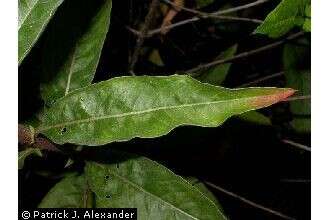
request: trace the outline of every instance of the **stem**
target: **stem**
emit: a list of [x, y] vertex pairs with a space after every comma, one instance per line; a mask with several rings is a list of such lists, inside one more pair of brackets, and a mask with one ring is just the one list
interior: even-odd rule
[[41, 137], [36, 137], [36, 135], [33, 128], [31, 126], [27, 126], [20, 124], [18, 124], [18, 143], [22, 145], [28, 146], [32, 146], [36, 148], [42, 149], [50, 151], [60, 152], [60, 151], [56, 146], [55, 144], [54, 144], [49, 140], [45, 138]]
[[131, 75], [135, 75], [134, 70], [135, 65], [138, 59], [140, 52], [141, 49], [149, 29], [149, 27], [153, 19], [154, 15], [156, 11], [157, 5], [158, 7], [159, 1], [157, 0], [152, 0], [152, 1], [150, 4], [148, 14], [146, 15], [144, 23], [140, 31], [141, 34], [139, 35], [131, 60], [128, 71], [129, 71]]

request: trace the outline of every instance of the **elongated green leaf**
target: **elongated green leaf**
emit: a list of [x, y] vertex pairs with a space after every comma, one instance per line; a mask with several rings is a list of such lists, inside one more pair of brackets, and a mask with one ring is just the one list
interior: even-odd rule
[[179, 176], [176, 175], [166, 168], [144, 157], [134, 157], [120, 153], [112, 152], [112, 156], [117, 159], [120, 158], [121, 162], [109, 165], [92, 162], [86, 165], [85, 172], [91, 189], [96, 195], [96, 207], [112, 207], [116, 208], [123, 207], [135, 207], [138, 211], [138, 219], [181, 219], [210, 219], [214, 220], [226, 218], [212, 201], [187, 181]]
[[18, 3], [18, 63], [20, 64], [29, 52], [38, 39], [42, 32], [45, 28], [47, 24], [54, 14], [59, 5], [64, 1], [62, 0], [19, 0]]
[[44, 114], [43, 125], [36, 130], [42, 133], [55, 142], [61, 144], [68, 142], [83, 145], [100, 145], [116, 141], [126, 141], [136, 137], [150, 138], [160, 136], [168, 133], [174, 128], [181, 125], [192, 125], [208, 127], [215, 127], [221, 124], [228, 118], [233, 115], [268, 106], [291, 95], [295, 92], [291, 89], [271, 88], [260, 88], [230, 89], [204, 84], [188, 76], [173, 75], [165, 77], [142, 76], [136, 77], [119, 77], [77, 90], [60, 99], [49, 109]]
[[[221, 85], [221, 84], [225, 79], [229, 71], [231, 64], [232, 63], [224, 63], [226, 64], [221, 64], [217, 66], [213, 67], [208, 70], [204, 71], [203, 73], [199, 79], [200, 81], [208, 83], [215, 85]], [[236, 53], [237, 49], [237, 44], [234, 45], [230, 47], [221, 54], [219, 55], [217, 59], [225, 59], [230, 58]]]
[[75, 174], [64, 178], [51, 189], [43, 199], [39, 205], [40, 208], [92, 208], [93, 204], [93, 193], [89, 190], [88, 186], [87, 181], [84, 175], [80, 175]]
[[304, 22], [305, 8], [310, 1], [311, 0], [282, 0], [280, 4], [267, 16], [262, 24], [253, 32], [267, 35], [272, 38], [276, 38], [281, 36], [285, 34], [289, 31], [295, 26], [302, 26]]
[[64, 96], [74, 90], [89, 85], [92, 81], [98, 64], [102, 49], [109, 27], [112, 4], [112, 0], [86, 1], [83, 3], [79, 0], [71, 0], [64, 3], [58, 12], [58, 16], [54, 17], [54, 22], [49, 25], [49, 29], [44, 48], [44, 54], [48, 54], [42, 59], [42, 70], [43, 82], [41, 86], [41, 94], [46, 103], [50, 105], [59, 98]]
[[[161, 165], [146, 158], [110, 150], [109, 154], [103, 155], [108, 160], [118, 162], [111, 165], [92, 162], [88, 162], [85, 168], [85, 173], [81, 175], [75, 174], [64, 178], [51, 189], [43, 199], [39, 205], [40, 208], [85, 208], [87, 207], [100, 208], [133, 207], [138, 209], [138, 219], [227, 219], [220, 209], [221, 207], [215, 198], [207, 189], [204, 185], [198, 184], [197, 188], [190, 183]], [[202, 192], [207, 193], [206, 197]]]
[[41, 149], [35, 148], [28, 148], [24, 150], [19, 152], [18, 155], [18, 169], [22, 169], [24, 167], [24, 163], [26, 158], [32, 155], [36, 155], [41, 157], [42, 155], [41, 151], [39, 150]]
[[[303, 46], [285, 45], [283, 59], [285, 70], [285, 76], [287, 81], [287, 85], [292, 87], [298, 90], [297, 94], [303, 96], [307, 96], [311, 94], [311, 79], [310, 64], [305, 62], [306, 59], [310, 59], [310, 50]], [[311, 102], [309, 98], [304, 100], [298, 100], [290, 102], [290, 109], [294, 119], [290, 122], [296, 132], [310, 132], [311, 128]], [[305, 43], [303, 40], [301, 43]]]

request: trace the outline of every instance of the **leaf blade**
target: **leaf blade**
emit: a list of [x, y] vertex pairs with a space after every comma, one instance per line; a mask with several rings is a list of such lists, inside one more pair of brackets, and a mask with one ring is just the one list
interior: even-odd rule
[[[63, 97], [73, 90], [89, 85], [92, 81], [98, 64], [105, 39], [109, 29], [112, 6], [112, 0], [106, 0], [94, 2], [92, 1], [86, 3], [82, 6], [76, 6], [82, 3], [76, 0], [72, 0], [62, 6], [60, 15], [53, 19], [58, 19], [49, 28], [50, 30], [47, 36], [44, 50], [48, 55], [42, 59], [42, 69], [43, 81], [41, 85], [41, 93], [42, 97], [49, 106], [59, 98]], [[72, 19], [72, 14], [75, 15]]]
[[42, 126], [36, 129], [58, 144], [71, 143], [94, 146], [119, 141], [126, 141], [136, 137], [150, 138], [161, 136], [168, 133], [176, 127], [183, 125], [193, 125], [205, 127], [214, 127], [221, 124], [231, 116], [271, 105], [293, 94], [294, 90], [277, 88], [262, 88], [228, 89], [201, 83], [188, 76], [173, 75], [168, 77], [141, 76], [137, 77], [120, 77], [92, 85], [73, 92], [56, 102], [45, 114]]
[[92, 198], [87, 198], [90, 194], [88, 191], [88, 185], [86, 180], [85, 175], [79, 175], [76, 174], [65, 177], [54, 186], [46, 195], [39, 204], [38, 208], [87, 208], [87, 201]]
[[254, 32], [255, 33], [263, 34], [267, 35], [272, 38], [277, 38], [282, 36], [292, 29], [294, 27], [303, 25], [305, 8], [309, 1], [310, 0], [282, 0], [278, 6], [271, 12], [267, 16], [262, 24], [258, 26]]
[[58, 7], [62, 4], [63, 0], [20, 0], [18, 10], [19, 8], [18, 29], [18, 64], [20, 64], [24, 59], [38, 39], [48, 23], [54, 14]]
[[138, 219], [227, 219], [212, 201], [187, 181], [181, 177], [176, 175], [165, 167], [155, 162], [143, 157], [139, 157], [120, 152], [111, 151], [110, 156], [121, 160], [116, 164], [101, 164], [93, 162], [88, 163], [84, 169], [92, 190], [96, 196], [96, 207], [136, 207], [138, 210]]

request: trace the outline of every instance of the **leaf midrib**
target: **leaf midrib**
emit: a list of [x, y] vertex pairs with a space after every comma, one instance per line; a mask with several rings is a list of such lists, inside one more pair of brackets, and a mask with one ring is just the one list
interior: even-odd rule
[[191, 215], [190, 214], [166, 201], [160, 197], [145, 190], [142, 187], [126, 178], [123, 176], [122, 176], [115, 172], [112, 172], [110, 169], [103, 167], [100, 165], [98, 165], [102, 167], [103, 168], [105, 168], [108, 172], [112, 174], [127, 184], [132, 186], [138, 190], [141, 191], [146, 194], [157, 199], [162, 202], [169, 206], [171, 208], [193, 219], [198, 220], [200, 220], [199, 219]]
[[[225, 100], [214, 101], [208, 102], [195, 103], [178, 105], [170, 106], [166, 106], [155, 108], [148, 109], [140, 111], [135, 111], [124, 113], [112, 115], [107, 115], [76, 120], [66, 122], [44, 127], [37, 129], [37, 133], [52, 129], [75, 124], [79, 124], [97, 121], [100, 120], [112, 118], [117, 118], [135, 115], [138, 115], [153, 112], [162, 110], [166, 110], [177, 109], [187, 107], [192, 107], [205, 105], [209, 105], [222, 103], [226, 102], [245, 101], [261, 97], [271, 97], [275, 95], [273, 94], [274, 95], [260, 96], [256, 96], [245, 98], [240, 98]], [[253, 110], [255, 109], [250, 109]]]
[[[119, 114], [111, 115], [106, 115], [95, 117], [70, 121], [53, 125], [45, 127], [42, 127], [38, 129], [37, 130], [38, 133], [44, 131], [65, 126], [76, 124], [80, 124], [97, 121], [100, 120], [112, 118], [119, 118], [128, 116], [144, 114], [152, 112], [154, 112], [162, 110], [166, 110], [177, 109], [187, 107], [192, 107], [204, 105], [210, 105], [222, 103], [227, 102], [244, 101], [257, 98], [260, 97], [269, 97], [267, 96], [253, 96], [253, 97], [224, 100], [215, 101], [209, 102], [202, 102], [187, 104], [178, 105], [170, 106], [164, 106], [156, 108], [146, 109], [147, 110], [128, 112]], [[272, 96], [274, 95], [270, 95], [268, 96]]]
[[76, 57], [77, 46], [75, 45], [74, 49], [73, 49], [71, 61], [69, 69], [69, 73], [67, 78], [67, 82], [64, 95], [65, 97], [69, 92], [71, 83], [71, 79], [73, 72], [73, 68]]
[[21, 22], [18, 28], [19, 30], [24, 23], [28, 16], [30, 16], [31, 12], [34, 8], [35, 6], [39, 1], [40, 0], [36, 0], [34, 4], [31, 5], [31, 8], [29, 4], [27, 4], [29, 9], [28, 13], [26, 15]]

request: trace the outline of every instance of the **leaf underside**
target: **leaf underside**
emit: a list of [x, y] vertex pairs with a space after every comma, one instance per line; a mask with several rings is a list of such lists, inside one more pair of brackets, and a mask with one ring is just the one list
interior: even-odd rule
[[45, 135], [57, 144], [70, 143], [93, 146], [105, 144], [117, 141], [126, 141], [136, 137], [149, 138], [161, 136], [166, 134], [176, 127], [183, 125], [193, 125], [207, 127], [215, 127], [221, 124], [231, 116], [271, 105], [293, 94], [293, 89], [271, 88], [256, 88], [230, 89], [204, 84], [188, 76], [173, 75], [164, 77], [145, 76], [131, 77], [119, 77], [76, 90], [59, 100], [50, 108], [45, 111], [42, 125], [36, 131]]

